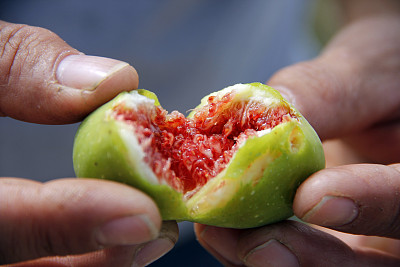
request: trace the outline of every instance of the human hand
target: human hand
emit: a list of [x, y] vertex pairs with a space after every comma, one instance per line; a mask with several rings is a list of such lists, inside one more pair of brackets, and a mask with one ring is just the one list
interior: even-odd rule
[[[0, 264], [13, 264], [13, 266], [129, 266], [133, 263], [141, 266], [154, 260], [172, 248], [177, 239], [177, 227], [175, 222], [167, 222], [163, 224], [157, 207], [149, 197], [135, 189], [115, 182], [86, 179], [61, 179], [43, 183], [17, 178], [0, 178]], [[96, 108], [122, 91], [136, 89], [138, 84], [138, 77], [135, 69], [128, 64], [117, 60], [83, 55], [68, 45], [56, 35], [44, 29], [0, 22], [0, 114], [32, 123], [61, 124], [79, 121]]]
[[283, 69], [271, 78], [268, 84], [278, 89], [297, 106], [314, 127], [323, 140], [332, 139], [325, 144], [328, 168], [314, 174], [300, 186], [296, 194], [293, 207], [296, 216], [308, 223], [318, 225], [314, 226], [294, 221], [287, 221], [255, 229], [244, 230], [226, 229], [201, 225], [194, 226], [200, 243], [225, 265], [232, 266], [399, 266], [400, 238], [400, 219], [398, 210], [400, 209], [400, 164], [380, 165], [399, 162], [400, 138], [399, 114], [400, 100], [400, 18], [394, 7], [390, 13], [364, 17], [352, 22], [336, 36], [318, 58]]

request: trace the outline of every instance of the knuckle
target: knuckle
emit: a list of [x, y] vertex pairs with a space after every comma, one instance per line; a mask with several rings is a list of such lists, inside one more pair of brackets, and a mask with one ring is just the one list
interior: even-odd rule
[[1, 85], [7, 85], [14, 81], [13, 80], [17, 79], [22, 75], [29, 75], [29, 72], [34, 71], [34, 66], [38, 63], [38, 59], [48, 44], [55, 40], [56, 34], [42, 28], [19, 24], [7, 24], [0, 28], [0, 73]]
[[52, 182], [46, 184], [41, 188], [40, 193], [41, 201], [45, 203], [52, 203], [47, 211], [49, 214], [41, 215], [35, 232], [38, 240], [35, 245], [46, 255], [66, 255], [72, 253], [80, 253], [98, 249], [97, 243], [93, 236], [93, 225], [90, 217], [86, 216], [87, 210], [82, 204], [88, 201], [87, 197], [89, 189], [85, 188], [75, 187], [71, 190], [65, 190], [65, 187], [62, 187], [62, 183]]
[[30, 247], [29, 249], [35, 257], [56, 256], [64, 256], [70, 254], [75, 254], [89, 251], [93, 248], [88, 243], [86, 233], [80, 233], [77, 229], [78, 225], [69, 222], [62, 218], [53, 218], [58, 216], [53, 216], [52, 222], [44, 221], [37, 221], [31, 230]]
[[29, 39], [32, 33], [29, 27], [24, 25], [8, 25], [1, 29], [0, 40], [0, 45], [2, 50], [0, 59], [1, 69], [2, 84], [9, 84], [11, 79], [14, 77], [19, 77], [21, 73], [21, 68], [22, 64], [18, 64], [17, 59], [22, 59], [22, 61], [26, 61], [28, 51], [26, 49], [27, 47], [26, 40]]
[[[0, 24], [0, 116], [8, 116], [24, 120], [31, 120], [28, 110], [38, 111], [47, 100], [44, 98], [40, 100], [43, 90], [55, 82], [55, 71], [56, 63], [63, 54], [73, 50], [61, 39], [54, 33], [46, 29], [20, 24], [14, 24], [2, 22]], [[13, 103], [18, 104], [23, 101], [27, 108], [23, 110]], [[49, 98], [48, 93], [44, 96]]]
[[35, 241], [34, 248], [37, 252], [35, 254], [41, 257], [49, 255], [56, 255], [65, 249], [61, 249], [62, 246], [63, 248], [66, 244], [64, 241], [63, 235], [60, 234], [55, 228], [51, 227], [38, 227], [38, 230], [34, 232], [36, 232], [36, 236]]
[[[77, 252], [78, 253], [82, 252], [78, 243], [73, 245], [73, 239], [68, 231], [62, 227], [58, 226], [54, 226], [42, 227], [46, 224], [43, 223], [42, 225], [38, 226], [36, 231], [33, 231], [33, 235], [34, 237], [31, 246], [33, 253], [36, 257], [57, 256], [64, 256], [69, 254]], [[62, 225], [62, 221], [60, 224]]]
[[331, 65], [321, 63], [318, 59], [316, 60], [300, 63], [297, 66], [299, 75], [305, 75], [310, 82], [310, 86], [312, 89], [312, 93], [315, 94], [314, 97], [318, 97], [322, 101], [326, 103], [336, 103], [341, 101], [345, 96], [346, 90], [340, 90], [346, 87], [345, 86], [342, 81], [339, 77], [335, 71], [329, 68]]
[[341, 89], [345, 88], [344, 81], [340, 79], [341, 76], [336, 74], [336, 69], [330, 69], [333, 67], [329, 64], [325, 64], [320, 58], [308, 61], [300, 62], [282, 69], [275, 74], [271, 79], [271, 83], [282, 83], [280, 82], [288, 83], [291, 90], [297, 90], [296, 94], [305, 94], [308, 98], [310, 94], [316, 99], [317, 99], [322, 103], [336, 103], [345, 97], [344, 95], [346, 91]]

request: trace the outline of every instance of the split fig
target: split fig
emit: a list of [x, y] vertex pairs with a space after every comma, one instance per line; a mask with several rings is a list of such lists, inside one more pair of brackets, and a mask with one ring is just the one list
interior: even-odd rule
[[151, 196], [157, 204], [164, 220], [192, 221], [210, 225], [235, 228], [246, 228], [255, 227], [279, 221], [289, 217], [293, 214], [292, 203], [297, 187], [308, 177], [325, 166], [324, 152], [318, 136], [304, 117], [275, 90], [264, 84], [254, 83], [234, 85], [204, 97], [199, 105], [187, 117], [176, 111], [169, 113], [163, 109], [154, 93], [143, 89], [122, 93], [98, 109], [86, 118], [79, 128], [75, 138], [73, 157], [76, 176], [114, 180], [137, 188]]

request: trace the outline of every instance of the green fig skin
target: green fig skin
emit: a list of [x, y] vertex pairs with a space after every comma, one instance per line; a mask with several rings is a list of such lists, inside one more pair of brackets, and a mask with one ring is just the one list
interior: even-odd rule
[[[226, 92], [239, 87], [241, 97], [254, 96], [266, 98], [273, 105], [287, 103], [297, 118], [280, 124], [264, 134], [250, 137], [240, 147], [224, 170], [211, 180], [192, 196], [187, 199], [183, 194], [176, 191], [168, 185], [159, 182], [144, 164], [140, 156], [139, 148], [129, 136], [129, 129], [110, 115], [110, 111], [114, 105], [137, 93], [145, 97], [155, 105], [160, 105], [154, 93], [144, 90], [137, 90], [133, 93], [122, 93], [89, 115], [79, 128], [75, 138], [73, 157], [76, 176], [112, 180], [130, 185], [148, 194], [157, 204], [164, 220], [190, 221], [215, 226], [235, 228], [252, 228], [283, 220], [293, 215], [292, 204], [297, 187], [308, 177], [325, 166], [325, 160], [321, 142], [313, 129], [303, 116], [284, 100], [280, 94], [272, 88], [260, 83], [233, 85], [219, 92]], [[198, 108], [206, 104], [208, 96], [205, 96]], [[195, 109], [188, 117], [194, 117]]]

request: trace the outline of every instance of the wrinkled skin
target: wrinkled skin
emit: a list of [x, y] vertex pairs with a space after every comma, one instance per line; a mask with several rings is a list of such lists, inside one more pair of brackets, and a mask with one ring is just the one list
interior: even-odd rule
[[[275, 87], [282, 86], [281, 92], [285, 92], [308, 119], [323, 138], [342, 138], [345, 132], [348, 138], [332, 142], [327, 153], [327, 159], [334, 165], [349, 163], [374, 162], [368, 158], [372, 155], [388, 159], [374, 163], [398, 162], [398, 118], [399, 50], [398, 0], [342, 0], [349, 7], [351, 28], [341, 32], [318, 59], [284, 69], [270, 80], [269, 84]], [[2, 207], [0, 252], [2, 256], [1, 263], [8, 263], [31, 259], [38, 259], [32, 266], [58, 266], [91, 266], [131, 266], [138, 246], [117, 246], [95, 252], [98, 248], [87, 242], [78, 247], [71, 241], [75, 235], [81, 241], [80, 228], [62, 227], [89, 219], [96, 221], [109, 216], [119, 216], [119, 210], [86, 209], [84, 213], [78, 207], [87, 207], [85, 196], [101, 195], [109, 189], [109, 182], [95, 180], [97, 185], [88, 187], [85, 180], [72, 180], [42, 184], [27, 180], [2, 178], [0, 186], [5, 193], [0, 195], [1, 203], [11, 203]], [[59, 91], [59, 83], [69, 83], [55, 79], [57, 67], [65, 56], [79, 53], [52, 33], [43, 29], [0, 22], [0, 29], [9, 28], [1, 33], [1, 49], [12, 39], [13, 45], [1, 55], [0, 70], [12, 70], [1, 74], [2, 84], [0, 114], [35, 123], [60, 124], [79, 121], [98, 106], [111, 99], [121, 91], [137, 88], [138, 76], [131, 66], [109, 75], [107, 82], [101, 82], [97, 88], [89, 88], [93, 92], [82, 90], [80, 86]], [[399, 254], [399, 245], [396, 239], [385, 240], [366, 236], [350, 236], [333, 231], [328, 234], [305, 227], [295, 227], [284, 223], [251, 231], [233, 231], [217, 228], [212, 235], [214, 241], [199, 234], [199, 239], [214, 255], [228, 266], [239, 265], [267, 266], [264, 256], [273, 254], [260, 248], [258, 258], [251, 262], [251, 257], [247, 257], [247, 264], [242, 258], [258, 245], [248, 241], [254, 232], [261, 242], [267, 242], [271, 236], [283, 242], [296, 252], [297, 260], [306, 266], [399, 266], [393, 257]], [[304, 197], [317, 190], [321, 196], [343, 183], [342, 179], [327, 189], [322, 184], [325, 170], [312, 177], [315, 187], [306, 182], [299, 190], [299, 197], [295, 198], [295, 211], [300, 217], [317, 204]], [[111, 206], [118, 207], [131, 198], [120, 192], [128, 190], [128, 195], [137, 195], [141, 201], [128, 208], [133, 213], [140, 205], [158, 227], [162, 222], [152, 201], [131, 188], [116, 184], [115, 201]], [[395, 211], [389, 211], [380, 216], [359, 216], [358, 226], [351, 229], [335, 226], [340, 230], [356, 231], [359, 226], [367, 227], [391, 221], [394, 226], [399, 224]], [[81, 205], [65, 206], [69, 216], [65, 216], [59, 226], [52, 215], [59, 214], [59, 209], [52, 209], [52, 203], [68, 202], [72, 197]], [[338, 70], [350, 67], [337, 61], [337, 47], [348, 55], [346, 62], [358, 62], [369, 69], [360, 72], [359, 68], [352, 68], [343, 73]], [[389, 192], [389, 188], [369, 190], [360, 200], [373, 197], [377, 194], [384, 196], [383, 202], [391, 204], [399, 202]], [[393, 181], [398, 180], [397, 165], [387, 167], [380, 165], [380, 174], [387, 176], [390, 189], [395, 188]], [[399, 237], [398, 230], [384, 226], [376, 230], [375, 235]], [[65, 194], [52, 194], [51, 201], [40, 199], [40, 190], [55, 191], [62, 185]], [[390, 116], [377, 118], [368, 110], [363, 108], [365, 102]], [[351, 106], [373, 117], [361, 119], [342, 114], [352, 114]], [[357, 184], [356, 170], [366, 167], [352, 165], [345, 172], [353, 178], [351, 184]], [[15, 198], [9, 191], [10, 186], [27, 198]], [[99, 208], [104, 204], [101, 198], [89, 198]], [[27, 215], [24, 206], [28, 204], [37, 207]], [[342, 167], [337, 167], [339, 173], [330, 172], [336, 178], [341, 177]], [[283, 238], [289, 234], [295, 234], [296, 240]], [[97, 225], [87, 224], [87, 231], [95, 229]], [[364, 84], [351, 86], [356, 78]], [[80, 195], [70, 194], [78, 188], [82, 189]], [[354, 92], [355, 99], [345, 98], [350, 92]], [[374, 148], [382, 151], [372, 153], [364, 150]], [[354, 194], [365, 189], [361, 187], [348, 193]], [[177, 235], [176, 228], [170, 228], [167, 232]], [[54, 249], [53, 244], [62, 243], [62, 248]], [[367, 247], [380, 249], [372, 253]], [[81, 82], [80, 77], [74, 77], [74, 82]], [[326, 219], [333, 215], [329, 212], [324, 215]], [[201, 226], [197, 226], [198, 233], [203, 233]], [[373, 202], [372, 207], [378, 207], [379, 203]], [[19, 220], [22, 215], [30, 220]], [[59, 257], [47, 258], [38, 258], [55, 255]], [[382, 133], [386, 138], [376, 139]], [[369, 90], [371, 95], [365, 94], [363, 90]], [[64, 256], [86, 252], [77, 256]], [[36, 109], [40, 101], [42, 109]], [[149, 258], [158, 258], [162, 253]], [[308, 221], [318, 223], [315, 218]], [[19, 34], [11, 35], [6, 33], [15, 32]], [[392, 253], [390, 257], [382, 252]], [[28, 244], [24, 248], [18, 244]], [[316, 253], [325, 257], [315, 257]], [[321, 264], [320, 259], [328, 259]], [[372, 183], [374, 178], [367, 177]], [[377, 140], [380, 145], [374, 146]], [[336, 119], [337, 113], [342, 115]], [[379, 122], [379, 126], [371, 127]], [[308, 96], [315, 95], [315, 99]]]
[[400, 140], [399, 114], [400, 102], [400, 29], [400, 9], [398, 1], [343, 1], [348, 8], [348, 22], [317, 59], [285, 68], [272, 77], [268, 84], [280, 89], [308, 119], [325, 142], [325, 150], [328, 168], [314, 174], [301, 185], [296, 194], [294, 205], [295, 214], [305, 221], [319, 226], [306, 225], [298, 222], [288, 221], [252, 230], [242, 231], [196, 225], [196, 231], [200, 242], [217, 258], [227, 266], [399, 266], [400, 241], [399, 218], [400, 165], [395, 163], [399, 162]]
[[[65, 178], [43, 183], [22, 178], [2, 177], [0, 181], [0, 265], [17, 266], [130, 266], [134, 263], [140, 266], [150, 263], [172, 248], [177, 239], [178, 231], [175, 221], [163, 223], [156, 205], [149, 197], [139, 191], [127, 186], [113, 182], [88, 179]], [[138, 76], [136, 70], [127, 63], [112, 59], [86, 56], [71, 47], [53, 33], [45, 29], [0, 21], [0, 101], [0, 115], [33, 123], [48, 124], [63, 124], [80, 121], [95, 109], [123, 91], [136, 89], [138, 85]], [[102, 227], [115, 219], [124, 218], [129, 215], [143, 219], [143, 223], [113, 225], [122, 232], [110, 238], [96, 238]], [[68, 75], [78, 68], [72, 64], [69, 68], [59, 69], [60, 63], [75, 61], [89, 65], [80, 75]], [[91, 82], [88, 86], [86, 77], [94, 65], [99, 75], [91, 76]], [[22, 169], [25, 163], [19, 162]], [[46, 162], [42, 167], [46, 170]], [[108, 225], [106, 232], [111, 230]]]

